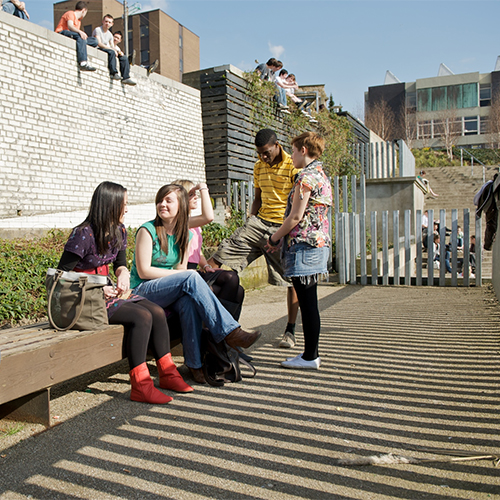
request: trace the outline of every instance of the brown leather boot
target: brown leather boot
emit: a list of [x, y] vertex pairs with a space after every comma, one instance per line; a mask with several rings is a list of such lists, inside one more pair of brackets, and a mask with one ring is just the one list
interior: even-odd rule
[[196, 369], [189, 367], [190, 372], [195, 382], [199, 384], [206, 384], [206, 381], [202, 368]]
[[230, 347], [235, 348], [239, 347], [246, 348], [250, 347], [252, 345], [259, 339], [261, 335], [260, 331], [251, 332], [247, 332], [238, 327], [225, 337], [225, 341]]

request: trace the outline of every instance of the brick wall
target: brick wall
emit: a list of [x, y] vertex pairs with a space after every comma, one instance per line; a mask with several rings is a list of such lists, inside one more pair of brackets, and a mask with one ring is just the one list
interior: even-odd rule
[[109, 180], [121, 183], [129, 189], [129, 202], [133, 204], [151, 201], [160, 186], [180, 176], [198, 180], [205, 179], [202, 123], [199, 91], [156, 74], [148, 78], [144, 69], [137, 67], [132, 68], [132, 76], [139, 84], [134, 88], [109, 79], [105, 54], [89, 47], [89, 60], [98, 70], [94, 73], [79, 73], [76, 61], [75, 42], [44, 28], [0, 12], [0, 218], [83, 209], [87, 209], [92, 191], [100, 181]]

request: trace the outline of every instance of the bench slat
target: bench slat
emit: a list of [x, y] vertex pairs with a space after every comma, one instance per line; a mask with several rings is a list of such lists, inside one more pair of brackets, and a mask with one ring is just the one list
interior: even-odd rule
[[[34, 342], [30, 345], [14, 345], [2, 352], [2, 358], [0, 364], [0, 404], [40, 390], [118, 361], [123, 360], [123, 327], [119, 325], [113, 325], [106, 328], [91, 332], [61, 332], [45, 341]], [[46, 330], [42, 333], [45, 338], [50, 334], [50, 330]]]

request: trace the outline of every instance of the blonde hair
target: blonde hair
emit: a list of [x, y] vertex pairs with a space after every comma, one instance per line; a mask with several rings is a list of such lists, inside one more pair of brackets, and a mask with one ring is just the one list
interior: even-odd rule
[[184, 179], [179, 179], [172, 182], [172, 183], [183, 187], [188, 193], [192, 190], [195, 185], [192, 181]]

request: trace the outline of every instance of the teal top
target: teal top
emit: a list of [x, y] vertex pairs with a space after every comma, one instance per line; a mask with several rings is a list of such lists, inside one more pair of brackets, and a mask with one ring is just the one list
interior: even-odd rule
[[[180, 262], [180, 253], [179, 248], [176, 242], [176, 237], [172, 235], [168, 235], [168, 255], [161, 248], [159, 239], [154, 224], [154, 219], [143, 224], [139, 229], [144, 228], [150, 233], [153, 242], [151, 266], [166, 269], [174, 269]], [[137, 269], [135, 251], [133, 261], [130, 279], [130, 285], [132, 289], [136, 288], [142, 282], [147, 281], [140, 278]]]

